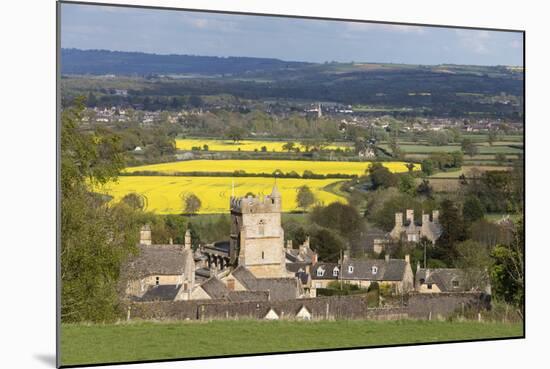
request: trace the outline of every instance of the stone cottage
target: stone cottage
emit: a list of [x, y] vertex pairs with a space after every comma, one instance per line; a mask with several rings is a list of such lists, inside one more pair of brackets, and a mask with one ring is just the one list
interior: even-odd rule
[[395, 225], [389, 235], [394, 240], [401, 240], [411, 242], [419, 242], [422, 237], [425, 237], [434, 244], [441, 235], [442, 229], [439, 220], [439, 211], [435, 209], [432, 213], [432, 220], [429, 214], [422, 214], [422, 223], [416, 224], [414, 218], [414, 210], [410, 209], [407, 209], [405, 223], [403, 220], [403, 212], [395, 213]]

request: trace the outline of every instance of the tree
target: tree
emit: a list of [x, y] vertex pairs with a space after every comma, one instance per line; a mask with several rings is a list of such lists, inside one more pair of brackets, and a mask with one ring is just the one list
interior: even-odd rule
[[193, 193], [191, 193], [184, 197], [184, 212], [187, 214], [196, 214], [199, 210], [201, 206], [201, 200]]
[[478, 220], [483, 218], [485, 214], [485, 210], [481, 202], [478, 197], [474, 195], [470, 195], [465, 199], [463, 207], [463, 214], [464, 220], [468, 225]]
[[488, 272], [488, 270], [492, 263], [488, 248], [480, 243], [470, 240], [465, 241], [457, 244], [456, 247], [457, 258], [455, 265], [463, 271], [464, 275], [463, 287], [467, 290], [484, 290], [490, 283]]
[[372, 184], [373, 189], [393, 187], [397, 185], [398, 179], [396, 175], [390, 172], [390, 170], [378, 162], [375, 162], [370, 165], [367, 171], [370, 177]]
[[408, 175], [401, 175], [399, 178], [399, 183], [398, 187], [400, 192], [408, 194], [412, 196], [414, 196], [416, 192], [415, 180], [412, 176], [407, 174]]
[[145, 206], [145, 201], [144, 197], [136, 193], [129, 193], [123, 197], [121, 201], [127, 205], [131, 208], [135, 210], [143, 210]]
[[471, 139], [466, 138], [462, 140], [461, 147], [463, 152], [471, 157], [475, 156], [478, 152], [478, 149]]
[[496, 140], [497, 142], [498, 136], [498, 134], [496, 130], [494, 129], [490, 129], [488, 133], [488, 143], [489, 143], [491, 147]]
[[61, 318], [63, 322], [92, 321], [112, 321], [118, 317], [118, 305], [117, 290], [121, 266], [129, 256], [138, 252], [137, 245], [141, 220], [139, 214], [124, 202], [107, 204], [104, 198], [92, 192], [99, 186], [117, 178], [119, 172], [124, 166], [124, 155], [118, 136], [110, 134], [106, 131], [84, 132], [79, 127], [84, 109], [84, 98], [78, 97], [72, 106], [63, 110], [61, 118], [61, 176], [60, 180], [61, 194]]
[[244, 133], [243, 129], [237, 126], [231, 126], [228, 131], [227, 133], [227, 137], [234, 141], [234, 143], [237, 143], [243, 139]]
[[456, 261], [456, 251], [455, 247], [457, 243], [466, 240], [467, 236], [465, 227], [462, 215], [459, 209], [454, 202], [448, 199], [446, 199], [441, 202], [441, 210], [439, 218], [442, 230], [442, 233], [440, 237], [437, 241], [436, 249], [438, 249], [440, 253], [440, 258], [449, 264], [452, 264], [455, 259]]
[[293, 142], [286, 142], [282, 147], [282, 149], [287, 151], [289, 152], [294, 150], [295, 148], [295, 143]]
[[433, 187], [430, 184], [429, 180], [423, 179], [416, 189], [417, 194], [425, 196], [428, 198], [432, 198], [433, 191]]
[[304, 212], [308, 209], [307, 208], [314, 204], [315, 200], [315, 196], [311, 190], [307, 185], [302, 185], [304, 186], [299, 187], [297, 191], [296, 201], [298, 206], [298, 207], [302, 208]]
[[432, 175], [434, 171], [434, 165], [433, 161], [429, 159], [426, 159], [421, 162], [421, 168], [422, 172], [428, 176]]
[[318, 253], [319, 259], [328, 262], [337, 262], [339, 258], [341, 250], [344, 250], [344, 245], [341, 239], [334, 233], [327, 229], [321, 228], [313, 232], [310, 238], [310, 245], [313, 250]]
[[491, 256], [494, 262], [491, 271], [492, 286], [496, 297], [519, 307], [521, 312], [523, 311], [524, 295], [524, 251], [525, 247], [524, 242], [524, 226], [523, 219], [519, 219], [515, 225], [512, 242], [508, 245], [499, 245], [493, 249]]

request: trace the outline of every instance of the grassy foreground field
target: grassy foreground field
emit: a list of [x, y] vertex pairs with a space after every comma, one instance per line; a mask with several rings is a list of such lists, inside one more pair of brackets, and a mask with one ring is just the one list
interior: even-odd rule
[[[332, 174], [363, 175], [370, 165], [370, 162], [350, 162], [328, 161], [310, 161], [288, 160], [190, 160], [186, 161], [181, 161], [148, 165], [126, 168], [123, 172], [132, 173], [139, 171], [149, 171], [160, 172], [166, 174], [172, 174], [178, 172], [226, 172], [230, 174], [237, 170], [243, 170], [248, 173], [265, 173], [270, 174], [277, 170], [287, 173], [294, 171], [300, 175], [307, 170], [311, 171], [316, 174]], [[383, 165], [393, 172], [404, 172], [408, 171], [405, 162], [384, 162]], [[414, 169], [420, 169], [420, 165], [416, 164]]]
[[228, 355], [356, 347], [414, 343], [523, 336], [522, 324], [465, 322], [421, 321], [406, 320], [400, 321], [324, 321], [308, 322], [272, 321], [232, 321], [156, 323], [148, 322], [114, 325], [63, 325], [61, 331], [61, 365], [90, 364], [94, 363], [202, 357]]
[[[199, 177], [171, 176], [120, 176], [117, 182], [112, 182], [95, 190], [112, 195], [116, 202], [129, 193], [139, 193], [146, 199], [146, 210], [161, 214], [181, 214], [183, 210], [183, 199], [187, 194], [193, 193], [200, 198], [202, 204], [199, 214], [229, 213], [229, 200], [234, 182], [236, 196], [245, 196], [248, 191], [260, 196], [270, 194], [274, 183], [274, 178], [254, 177], [238, 177], [233, 179], [229, 177]], [[296, 199], [297, 189], [304, 184], [308, 185], [318, 201], [326, 205], [333, 202], [346, 202], [346, 199], [326, 190], [326, 186], [341, 181], [341, 179], [290, 179], [285, 178], [277, 180], [277, 186], [283, 198], [283, 211], [288, 212], [297, 209]]]

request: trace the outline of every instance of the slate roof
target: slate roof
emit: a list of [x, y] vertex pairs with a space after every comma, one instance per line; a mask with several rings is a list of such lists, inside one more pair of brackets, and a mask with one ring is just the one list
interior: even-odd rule
[[306, 271], [306, 267], [311, 264], [304, 262], [293, 262], [291, 263], [286, 263], [286, 270], [293, 273], [297, 273], [301, 271], [305, 272]]
[[149, 288], [141, 298], [138, 298], [139, 301], [173, 301], [177, 294], [181, 286], [179, 285], [154, 285]]
[[184, 271], [185, 259], [183, 250], [181, 245], [139, 245], [139, 254], [128, 261], [123, 267], [123, 273], [129, 276], [129, 278], [142, 278], [151, 275], [181, 275]]
[[280, 301], [298, 298], [299, 288], [296, 278], [257, 278], [247, 269], [243, 266], [238, 266], [232, 273], [233, 277], [239, 281], [248, 291], [265, 291], [269, 292], [269, 299], [272, 301]]
[[223, 299], [227, 297], [229, 292], [225, 284], [215, 277], [212, 277], [202, 284], [201, 286], [206, 293], [213, 299]]
[[[462, 270], [450, 268], [438, 268], [436, 269], [420, 269], [416, 272], [415, 279], [415, 285], [418, 286], [422, 285], [421, 280], [424, 280], [424, 284], [435, 284], [443, 292], [460, 292], [464, 291], [464, 274]], [[455, 287], [452, 286], [452, 280], [459, 280], [459, 286]]]
[[[342, 278], [348, 280], [386, 281], [401, 281], [403, 278], [407, 264], [403, 259], [390, 259], [387, 261], [384, 259], [367, 259], [363, 260], [357, 259], [347, 259], [349, 260], [344, 260], [342, 274]], [[353, 271], [351, 273], [349, 266], [353, 267]]]
[[[318, 262], [312, 266], [311, 277], [312, 279], [321, 280], [337, 280], [339, 276], [334, 276], [333, 273], [334, 268], [337, 267], [341, 270], [341, 269], [338, 263], [330, 263]], [[324, 270], [324, 272], [322, 276], [318, 274], [319, 269]]]

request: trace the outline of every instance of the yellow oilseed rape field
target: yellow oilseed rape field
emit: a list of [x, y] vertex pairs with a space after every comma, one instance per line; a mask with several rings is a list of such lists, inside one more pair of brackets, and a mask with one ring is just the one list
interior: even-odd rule
[[[274, 178], [245, 177], [236, 178], [226, 177], [144, 176], [120, 176], [117, 182], [112, 182], [100, 188], [96, 188], [97, 192], [106, 193], [114, 197], [114, 201], [118, 201], [125, 195], [129, 193], [139, 193], [145, 198], [146, 210], [161, 214], [178, 214], [183, 212], [183, 198], [193, 192], [201, 201], [202, 205], [199, 213], [203, 214], [216, 213], [229, 213], [229, 201], [232, 191], [232, 182], [234, 186], [234, 192], [236, 196], [244, 196], [249, 192], [259, 195], [265, 195], [270, 194], [274, 183]], [[326, 205], [333, 202], [346, 202], [346, 199], [325, 190], [326, 186], [342, 180], [336, 179], [277, 179], [277, 186], [282, 195], [283, 205], [283, 211], [288, 212], [297, 209], [296, 198], [297, 188], [303, 185], [309, 186], [319, 203]]]
[[[176, 149], [188, 151], [195, 147], [200, 147], [202, 151], [204, 145], [208, 145], [208, 151], [240, 151], [261, 151], [262, 147], [265, 146], [267, 152], [284, 152], [283, 146], [287, 143], [283, 141], [270, 141], [248, 140], [243, 140], [236, 143], [231, 140], [201, 139], [176, 139]], [[339, 148], [343, 150], [348, 148], [353, 150], [353, 147], [345, 144], [333, 144], [325, 147], [326, 150], [335, 150]], [[295, 147], [299, 147], [300, 151], [305, 151], [304, 146], [295, 141]]]
[[[131, 173], [139, 171], [152, 171], [167, 174], [171, 174], [179, 172], [226, 172], [229, 174], [237, 170], [243, 170], [247, 173], [266, 173], [270, 174], [277, 170], [287, 173], [294, 171], [300, 175], [307, 170], [311, 171], [316, 174], [330, 174], [363, 175], [368, 167], [370, 166], [370, 162], [347, 162], [325, 161], [304, 161], [282, 160], [190, 160], [188, 161], [182, 161], [126, 168], [124, 172]], [[386, 162], [382, 164], [394, 173], [405, 172], [408, 170], [405, 162]], [[419, 165], [415, 165], [415, 169], [420, 169]]]

